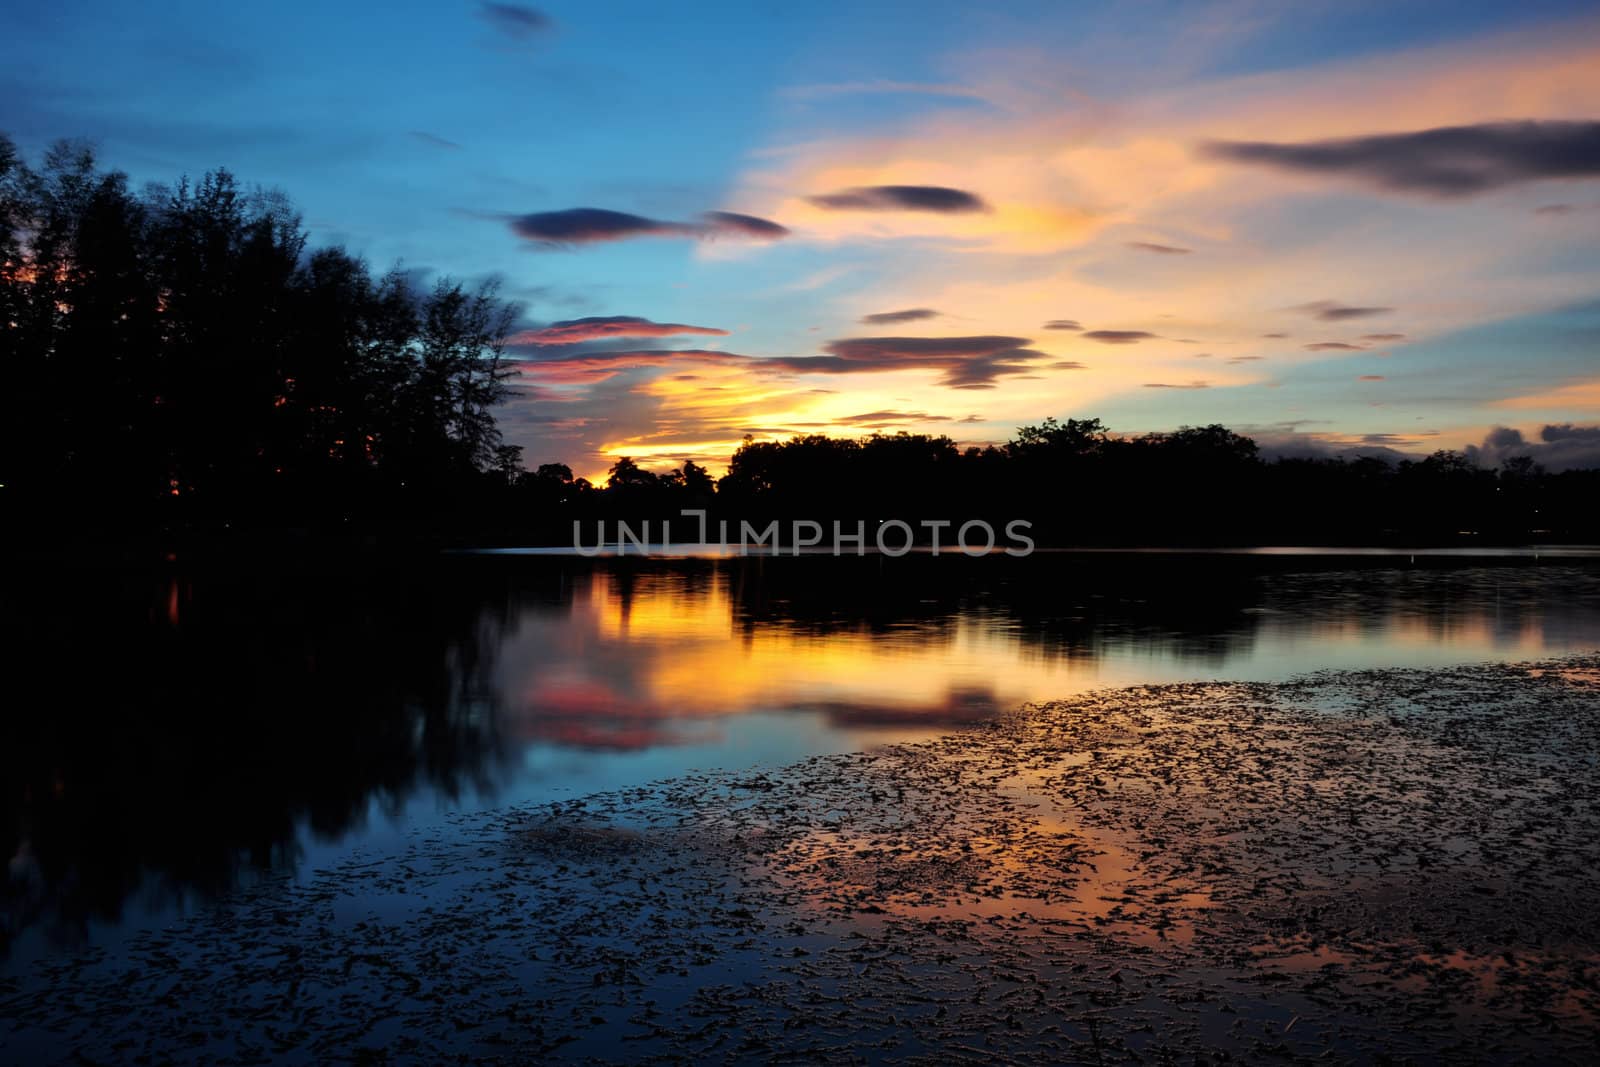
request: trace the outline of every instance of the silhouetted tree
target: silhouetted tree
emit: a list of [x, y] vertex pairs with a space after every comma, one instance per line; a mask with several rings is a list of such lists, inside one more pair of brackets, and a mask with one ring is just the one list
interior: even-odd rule
[[631, 490], [642, 490], [655, 488], [659, 481], [655, 474], [642, 468], [630, 457], [622, 457], [609, 469], [608, 488], [624, 492]]
[[63, 141], [32, 167], [0, 136], [0, 500], [7, 533], [209, 531], [232, 525], [418, 531], [476, 539], [569, 541], [574, 518], [675, 518], [686, 507], [729, 519], [842, 521], [1028, 519], [1041, 544], [1202, 543], [1588, 538], [1600, 535], [1600, 471], [1545, 472], [1524, 456], [1487, 471], [1457, 451], [1392, 465], [1376, 459], [1262, 461], [1254, 441], [1217, 424], [1135, 436], [1116, 435], [1097, 418], [1052, 418], [1019, 427], [1011, 441], [963, 450], [947, 436], [899, 433], [842, 439], [819, 434], [740, 444], [719, 481], [693, 460], [660, 475], [624, 457], [599, 490], [560, 463], [524, 471], [520, 447], [503, 443], [493, 413], [507, 393], [501, 347], [515, 315], [491, 285], [470, 289], [445, 279], [422, 291], [398, 267], [379, 276], [342, 248], [314, 248], [284, 195], [245, 187], [224, 170], [135, 194], [122, 174], [100, 171], [88, 147]]
[[99, 171], [88, 147], [64, 142], [46, 152], [37, 170], [24, 164], [9, 140], [0, 139], [0, 367], [7, 383], [0, 405], [0, 477], [9, 510], [36, 526], [82, 525], [103, 516], [131, 528], [235, 522], [340, 523], [357, 514], [448, 515], [441, 503], [468, 491], [482, 472], [506, 469], [492, 410], [504, 395], [501, 343], [513, 316], [491, 286], [470, 290], [444, 279], [422, 294], [397, 270], [379, 278], [341, 249], [310, 249], [299, 219], [281, 193], [245, 189], [225, 170], [134, 195], [121, 173]]

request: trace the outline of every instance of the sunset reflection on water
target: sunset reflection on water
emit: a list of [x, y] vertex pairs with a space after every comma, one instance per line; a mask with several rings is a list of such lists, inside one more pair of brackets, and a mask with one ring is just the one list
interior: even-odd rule
[[[1600, 565], [1584, 560], [1532, 563], [1284, 560], [1089, 556], [1004, 561], [777, 559], [618, 560], [465, 558], [407, 572], [298, 575], [170, 567], [158, 575], [84, 576], [68, 588], [45, 572], [15, 595], [7, 617], [18, 663], [73, 690], [69, 715], [45, 707], [7, 719], [4, 746], [13, 755], [4, 849], [28, 875], [3, 899], [6, 927], [32, 947], [0, 946], [10, 966], [51, 943], [83, 944], [96, 924], [131, 928], [143, 920], [123, 903], [138, 898], [162, 914], [263, 871], [310, 871], [356, 849], [385, 854], [413, 832], [473, 811], [577, 799], [700, 771], [782, 767], [809, 757], [942, 737], [1035, 704], [1098, 689], [1186, 680], [1272, 680], [1321, 669], [1417, 667], [1541, 658], [1600, 648]], [[1122, 897], [1114, 876], [1085, 882]], [[102, 650], [95, 671], [84, 671], [85, 648]], [[1111, 840], [1085, 843], [1114, 854]]]
[[1045, 620], [1030, 618], [1035, 600], [1050, 587], [980, 587], [957, 599], [910, 598], [883, 618], [852, 617], [847, 602], [832, 608], [790, 599], [788, 580], [737, 562], [704, 562], [694, 568], [596, 569], [573, 576], [560, 605], [526, 608], [516, 617], [499, 649], [496, 685], [511, 736], [531, 745], [622, 752], [674, 745], [717, 745], [730, 717], [806, 715], [841, 747], [936, 736], [1031, 702], [1064, 697], [1095, 688], [1202, 678], [1270, 679], [1323, 668], [1405, 666], [1532, 658], [1594, 646], [1593, 594], [1577, 583], [1566, 601], [1537, 603], [1532, 588], [1555, 579], [1551, 573], [1482, 570], [1421, 574], [1373, 572], [1308, 574], [1264, 584], [1247, 577], [1229, 586], [1234, 602], [1217, 602], [1212, 591], [1169, 591], [1170, 604], [1144, 594], [1122, 597], [1060, 581], [1060, 603]]

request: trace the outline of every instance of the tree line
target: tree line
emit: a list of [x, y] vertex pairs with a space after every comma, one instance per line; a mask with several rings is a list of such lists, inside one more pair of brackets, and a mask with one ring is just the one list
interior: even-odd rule
[[235, 530], [302, 530], [450, 540], [572, 544], [574, 521], [676, 519], [684, 509], [707, 511], [710, 520], [910, 521], [1029, 520], [1040, 543], [1130, 544], [1574, 540], [1600, 537], [1600, 471], [1545, 472], [1524, 458], [1487, 471], [1454, 451], [1394, 464], [1375, 458], [1264, 460], [1253, 440], [1217, 425], [1127, 437], [1091, 417], [1023, 426], [1003, 445], [961, 448], [951, 437], [908, 433], [743, 442], [720, 480], [694, 461], [662, 474], [621, 457], [598, 487], [556, 462], [525, 471], [518, 448], [502, 442], [493, 411], [508, 395], [502, 345], [518, 313], [488, 286], [441, 280], [423, 288], [399, 267], [380, 274], [341, 248], [314, 248], [285, 196], [243, 186], [228, 172], [133, 191], [125, 174], [99, 169], [90, 149], [63, 142], [31, 166], [0, 136], [0, 503], [8, 536], [172, 539]]
[[491, 409], [506, 395], [499, 351], [513, 312], [489, 286], [470, 288], [446, 279], [422, 290], [399, 268], [380, 275], [341, 248], [311, 248], [298, 217], [282, 194], [246, 189], [227, 171], [135, 192], [122, 173], [101, 171], [86, 146], [59, 143], [31, 167], [0, 137], [0, 330], [5, 387], [0, 407], [0, 480], [9, 523], [43, 529], [91, 526], [107, 532], [220, 523], [325, 522], [426, 513], [461, 497], [496, 462], [500, 439]]
[[[900, 433], [846, 439], [814, 434], [783, 441], [746, 440], [731, 456], [727, 474], [716, 482], [696, 463], [656, 476], [625, 457], [612, 468], [605, 488], [594, 487], [559, 464], [517, 476], [507, 485], [505, 518], [534, 524], [550, 543], [571, 543], [571, 520], [672, 519], [675, 537], [691, 539], [698, 522], [678, 518], [683, 510], [706, 509], [711, 523], [805, 519], [873, 524], [896, 518], [906, 521], [983, 519], [999, 529], [1012, 519], [1028, 519], [1040, 544], [1238, 544], [1475, 543], [1594, 540], [1600, 533], [1600, 470], [1546, 472], [1525, 456], [1486, 470], [1454, 450], [1393, 464], [1378, 457], [1265, 459], [1254, 441], [1219, 424], [1131, 436], [1114, 434], [1100, 419], [1052, 419], [1019, 428], [1005, 444], [962, 448], [951, 437]], [[585, 544], [594, 544], [593, 526], [585, 526]]]

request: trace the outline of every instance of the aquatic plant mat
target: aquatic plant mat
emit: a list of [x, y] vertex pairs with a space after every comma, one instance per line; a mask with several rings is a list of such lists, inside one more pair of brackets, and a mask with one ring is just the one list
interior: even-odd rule
[[399, 857], [354, 858], [303, 883], [260, 886], [117, 954], [49, 961], [0, 985], [0, 1060], [215, 1062], [698, 1060], [1083, 1063], [1338, 1060], [1592, 1062], [1600, 1027], [1600, 656], [1533, 665], [1320, 674], [1285, 684], [1182, 684], [1109, 691], [1023, 710], [991, 728], [868, 754], [811, 759], [777, 772], [702, 774], [572, 803], [472, 817], [414, 837]]

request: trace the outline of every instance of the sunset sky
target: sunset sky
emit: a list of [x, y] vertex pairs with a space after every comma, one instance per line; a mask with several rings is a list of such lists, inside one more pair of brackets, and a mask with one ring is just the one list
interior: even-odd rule
[[530, 465], [561, 460], [594, 479], [623, 454], [660, 470], [691, 457], [718, 470], [743, 436], [912, 430], [982, 445], [1047, 416], [1098, 416], [1122, 433], [1222, 421], [1281, 452], [1376, 447], [1416, 454], [1469, 445], [1530, 451], [1553, 465], [1600, 462], [1600, 17], [1588, 3], [1122, 3], [576, 4], [391, 3], [361, 11], [344, 4], [63, 3], [11, 8], [0, 43], [0, 125], [31, 155], [59, 136], [86, 136], [137, 183], [220, 167], [292, 195], [317, 243], [341, 243], [383, 268], [398, 260], [419, 277], [498, 278], [524, 318], [508, 349], [520, 369], [501, 425]]

